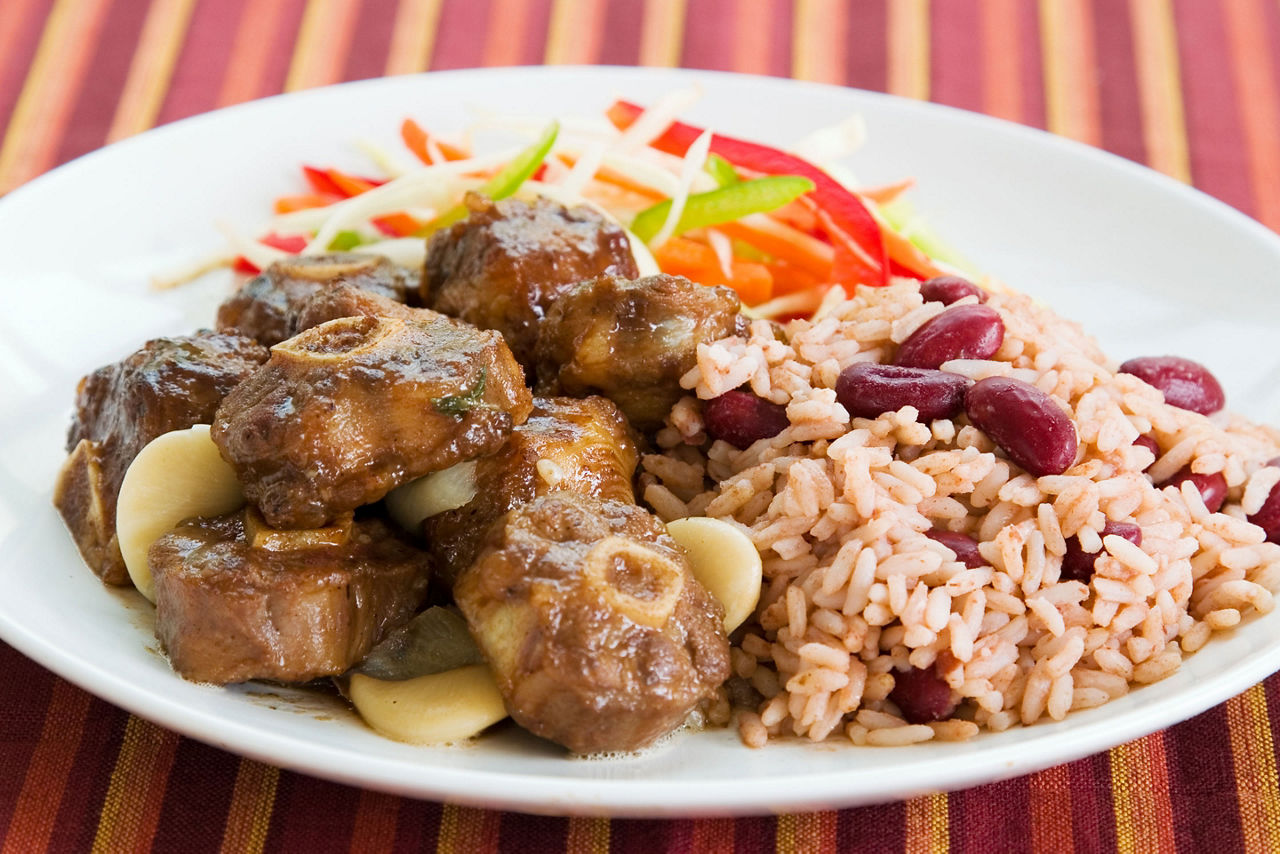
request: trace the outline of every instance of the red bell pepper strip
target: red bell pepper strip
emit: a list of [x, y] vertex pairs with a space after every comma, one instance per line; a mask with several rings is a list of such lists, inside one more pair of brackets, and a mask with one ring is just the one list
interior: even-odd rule
[[409, 214], [402, 212], [398, 212], [372, 218], [371, 223], [382, 232], [391, 237], [408, 237], [417, 232], [424, 224]]
[[334, 195], [345, 198], [347, 194], [331, 179], [325, 170], [303, 164], [302, 168], [305, 178], [315, 193], [321, 194]]
[[379, 185], [379, 182], [343, 173], [330, 167], [326, 172], [331, 181], [339, 188], [343, 196], [347, 198], [364, 193]]
[[[274, 232], [270, 232], [256, 241], [291, 254], [301, 253], [309, 243], [305, 235], [279, 235]], [[232, 267], [238, 272], [253, 274], [260, 272], [260, 268], [250, 262], [242, 256], [238, 256]]]
[[[873, 264], [864, 265], [868, 276], [848, 281], [836, 279], [843, 284], [868, 283], [888, 284], [890, 273], [888, 256], [880, 226], [860, 199], [815, 165], [778, 149], [717, 134], [712, 139], [709, 151], [722, 157], [736, 167], [758, 173], [805, 176], [814, 182], [815, 188], [808, 196], [826, 216], [824, 227], [834, 244], [851, 243], [846, 247], [850, 256], [866, 255]], [[651, 142], [650, 146], [681, 157], [704, 131], [698, 127], [674, 121], [662, 134]], [[619, 99], [607, 110], [610, 121], [621, 130], [629, 127], [644, 111], [643, 107]], [[854, 274], [857, 265], [846, 265], [843, 272]]]

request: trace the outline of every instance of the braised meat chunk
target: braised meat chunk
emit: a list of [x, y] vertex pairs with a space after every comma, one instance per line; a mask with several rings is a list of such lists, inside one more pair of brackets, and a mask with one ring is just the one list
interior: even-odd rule
[[201, 331], [189, 336], [155, 339], [119, 362], [97, 369], [79, 382], [74, 416], [67, 440], [68, 457], [55, 486], [54, 501], [88, 566], [108, 584], [128, 585], [129, 579], [116, 537], [116, 506], [119, 490], [128, 466], [147, 443], [164, 433], [210, 422], [223, 397], [268, 359], [268, 351], [250, 339], [237, 335]]
[[422, 303], [444, 313], [461, 318], [483, 328], [501, 331], [520, 363], [531, 365], [539, 322], [555, 300], [574, 283], [604, 274], [634, 277], [638, 274], [625, 232], [588, 207], [567, 208], [541, 197], [532, 203], [509, 198], [496, 204], [474, 194], [467, 199], [472, 212], [467, 219], [431, 236], [422, 286]]
[[679, 725], [700, 700], [710, 695], [729, 675], [728, 644], [723, 631], [721, 607], [691, 575], [686, 556], [654, 516], [633, 504], [555, 491], [508, 513], [490, 530], [477, 561], [463, 572], [454, 588], [455, 598], [496, 677], [511, 716], [525, 728], [579, 753], [637, 750]]
[[345, 284], [403, 303], [414, 293], [409, 273], [381, 256], [355, 253], [336, 253], [316, 256], [295, 256], [272, 264], [259, 275], [248, 281], [218, 308], [217, 327], [225, 331], [237, 331], [270, 346], [291, 337], [298, 331], [297, 313], [309, 297], [334, 285]]
[[477, 461], [475, 497], [465, 506], [426, 518], [422, 528], [436, 563], [435, 575], [448, 585], [472, 562], [489, 526], [506, 512], [554, 490], [566, 490], [627, 503], [634, 502], [632, 480], [638, 461], [637, 449], [624, 417], [609, 400], [601, 398], [535, 398], [533, 412], [525, 423], [514, 430], [496, 453]]
[[222, 403], [213, 422], [212, 436], [223, 456], [235, 469], [249, 500], [257, 505], [270, 525], [280, 528], [315, 528], [358, 506], [376, 501], [400, 483], [497, 449], [514, 425], [524, 422], [533, 404], [522, 371], [497, 333], [482, 331], [432, 312], [410, 318], [350, 317], [326, 322], [273, 347], [270, 360]]
[[260, 678], [293, 683], [342, 673], [362, 659], [385, 634], [411, 617], [427, 592], [427, 556], [398, 538], [387, 524], [376, 518], [354, 521], [349, 517], [325, 530], [288, 532], [268, 530], [252, 508], [225, 517], [189, 519], [153, 544], [148, 555], [156, 592], [157, 634], [175, 670], [187, 680], [225, 684]]
[[339, 283], [315, 293], [301, 304], [296, 318], [296, 331], [300, 333], [326, 322], [340, 318], [363, 316], [407, 319], [416, 318], [433, 321], [443, 317], [430, 309], [413, 308], [382, 295], [345, 283]]
[[601, 394], [616, 402], [635, 428], [645, 432], [657, 428], [682, 394], [679, 378], [695, 365], [698, 345], [734, 334], [740, 305], [737, 295], [730, 288], [701, 286], [682, 277], [662, 274], [635, 280], [605, 275], [573, 287], [552, 306], [540, 329], [536, 353], [540, 393], [574, 395]]

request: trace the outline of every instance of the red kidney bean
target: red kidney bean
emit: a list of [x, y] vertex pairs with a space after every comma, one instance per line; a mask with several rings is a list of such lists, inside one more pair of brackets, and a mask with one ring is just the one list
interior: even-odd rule
[[920, 285], [920, 293], [925, 301], [936, 301], [948, 305], [968, 296], [976, 296], [979, 303], [985, 303], [988, 297], [985, 291], [971, 282], [961, 277], [948, 275], [937, 277], [924, 281]]
[[1140, 435], [1132, 444], [1144, 447], [1151, 451], [1155, 458], [1158, 459], [1161, 453], [1159, 446], [1155, 439], [1146, 435]]
[[1221, 410], [1225, 404], [1225, 395], [1218, 381], [1206, 367], [1192, 360], [1174, 356], [1141, 357], [1128, 360], [1120, 366], [1120, 372], [1134, 375], [1163, 392], [1166, 403], [1181, 408], [1207, 415]]
[[[1258, 512], [1247, 517], [1248, 521], [1262, 528], [1266, 534], [1266, 539], [1271, 542], [1280, 544], [1280, 483], [1277, 483], [1271, 490], [1265, 502]], [[1267, 462], [1268, 466], [1280, 467], [1280, 456]]]
[[894, 412], [908, 405], [916, 407], [921, 422], [954, 417], [962, 410], [964, 393], [970, 382], [966, 377], [935, 370], [869, 363], [855, 363], [841, 372], [836, 385], [837, 398], [852, 417], [875, 418], [886, 412]]
[[888, 697], [899, 709], [910, 724], [920, 724], [947, 719], [953, 714], [957, 705], [950, 687], [937, 673], [934, 665], [927, 668], [912, 668], [907, 671], [897, 671], [893, 673], [895, 684]]
[[1211, 513], [1220, 510], [1225, 501], [1229, 486], [1221, 473], [1205, 474], [1199, 474], [1193, 473], [1189, 465], [1182, 468], [1167, 480], [1157, 485], [1161, 489], [1168, 486], [1180, 486], [1185, 481], [1191, 481], [1200, 493], [1207, 508]]
[[[1078, 537], [1073, 536], [1066, 539], [1066, 551], [1063, 557], [1060, 579], [1065, 580], [1074, 580], [1088, 584], [1093, 576], [1096, 561], [1101, 552], [1091, 554], [1082, 549]], [[1142, 539], [1141, 528], [1136, 524], [1124, 522], [1116, 522], [1108, 520], [1103, 527], [1102, 536], [1117, 535], [1137, 545], [1141, 545]]]
[[758, 440], [775, 436], [788, 426], [789, 422], [784, 407], [758, 397], [750, 392], [734, 390], [707, 401], [704, 407], [703, 418], [708, 434], [713, 438], [723, 440], [740, 449], [745, 449]]
[[962, 562], [970, 569], [990, 565], [988, 561], [980, 555], [977, 541], [967, 534], [940, 529], [925, 532], [927, 536], [951, 549], [956, 555], [958, 560]]
[[1003, 321], [995, 310], [983, 305], [965, 305], [948, 309], [922, 325], [901, 344], [894, 363], [901, 366], [936, 369], [950, 359], [987, 359], [994, 355], [1002, 344], [1004, 333]]
[[1030, 384], [1009, 377], [989, 377], [976, 383], [966, 391], [965, 410], [971, 422], [1002, 448], [1011, 460], [1036, 477], [1060, 474], [1074, 464], [1078, 448], [1078, 435], [1068, 415], [1046, 394]]

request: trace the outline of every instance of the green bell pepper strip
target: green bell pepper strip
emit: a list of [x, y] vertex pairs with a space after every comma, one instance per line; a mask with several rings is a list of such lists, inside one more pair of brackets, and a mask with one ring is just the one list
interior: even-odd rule
[[342, 230], [337, 233], [327, 248], [329, 251], [340, 252], [344, 252], [359, 246], [365, 242], [364, 238], [357, 232], [352, 230]]
[[[540, 167], [553, 147], [559, 132], [559, 122], [553, 120], [536, 141], [518, 154], [475, 192], [497, 202], [514, 194]], [[469, 212], [465, 204], [459, 204], [428, 224], [422, 231], [423, 236], [464, 219]]]
[[[747, 215], [774, 210], [813, 190], [815, 184], [807, 178], [795, 176], [771, 176], [757, 179], [739, 182], [707, 192], [689, 195], [673, 234], [677, 235], [690, 230], [735, 221]], [[669, 198], [642, 211], [633, 220], [630, 231], [647, 243], [660, 232], [670, 212], [672, 202]]]
[[719, 187], [725, 187], [739, 182], [740, 178], [733, 166], [724, 158], [713, 153], [708, 156], [703, 170], [714, 179]]

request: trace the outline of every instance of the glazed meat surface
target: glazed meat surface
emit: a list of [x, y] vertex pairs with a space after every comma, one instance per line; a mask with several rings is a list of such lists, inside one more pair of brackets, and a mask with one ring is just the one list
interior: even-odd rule
[[604, 274], [634, 277], [638, 274], [626, 234], [588, 207], [567, 208], [541, 197], [532, 203], [508, 198], [495, 204], [473, 194], [468, 200], [472, 212], [467, 219], [435, 234], [429, 243], [421, 296], [425, 305], [483, 328], [501, 331], [520, 363], [530, 365], [536, 341], [538, 324], [555, 300], [577, 282]]
[[510, 512], [491, 528], [477, 561], [463, 572], [454, 589], [456, 601], [494, 673], [510, 714], [520, 725], [577, 753], [636, 750], [677, 727], [700, 700], [710, 695], [729, 675], [728, 644], [723, 631], [721, 607], [692, 576], [685, 555], [654, 516], [636, 505], [566, 492], [552, 492]]
[[740, 304], [737, 295], [730, 288], [701, 286], [681, 277], [662, 274], [634, 280], [605, 275], [573, 287], [552, 306], [540, 329], [536, 353], [540, 393], [578, 395], [601, 394], [616, 402], [635, 428], [646, 432], [657, 428], [682, 394], [679, 378], [695, 365], [698, 345], [734, 334]]
[[298, 331], [297, 314], [302, 305], [313, 295], [335, 285], [344, 284], [403, 303], [413, 294], [414, 287], [408, 272], [380, 256], [354, 253], [336, 253], [319, 256], [296, 256], [272, 264], [256, 277], [244, 283], [239, 290], [218, 308], [217, 327], [224, 331], [238, 331], [269, 347], [292, 336]]
[[149, 550], [149, 564], [155, 580], [157, 634], [175, 670], [188, 680], [224, 684], [259, 678], [293, 683], [342, 673], [362, 659], [388, 631], [410, 618], [424, 598], [427, 584], [427, 555], [398, 538], [389, 525], [377, 519], [350, 521], [325, 531], [280, 532], [262, 529], [260, 518], [250, 509], [227, 516], [187, 520], [157, 541]]
[[246, 337], [203, 331], [187, 336], [155, 339], [119, 362], [98, 369], [80, 381], [66, 448], [71, 454], [61, 470], [53, 499], [87, 564], [107, 583], [122, 585], [130, 582], [116, 539], [116, 504], [120, 486], [130, 463], [147, 443], [164, 433], [210, 422], [223, 397], [268, 359], [268, 351]]
[[315, 528], [358, 506], [378, 500], [398, 484], [497, 449], [515, 424], [523, 423], [533, 405], [522, 371], [499, 335], [432, 313], [413, 318], [351, 317], [326, 322], [272, 348], [270, 360], [222, 403], [213, 422], [212, 436], [222, 455], [236, 470], [248, 499], [259, 507], [270, 526], [281, 528]]
[[566, 490], [627, 503], [634, 503], [632, 480], [638, 460], [637, 450], [624, 417], [609, 400], [598, 397], [582, 398], [535, 398], [533, 412], [525, 423], [514, 430], [496, 453], [478, 460], [476, 470], [476, 495], [467, 505], [426, 518], [422, 528], [435, 561], [436, 577], [448, 585], [471, 563], [490, 525], [505, 513], [553, 490]]
[[345, 283], [339, 283], [314, 294], [302, 303], [298, 312], [296, 326], [299, 333], [329, 321], [341, 318], [362, 316], [398, 318], [402, 319], [417, 318], [435, 322], [444, 316], [429, 309], [413, 308], [389, 298]]

